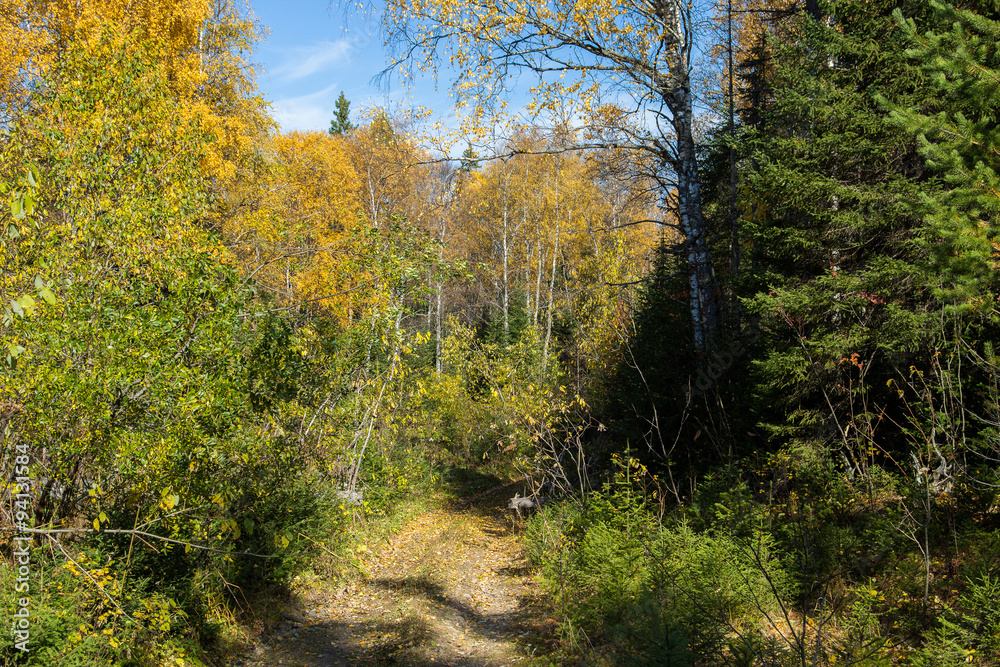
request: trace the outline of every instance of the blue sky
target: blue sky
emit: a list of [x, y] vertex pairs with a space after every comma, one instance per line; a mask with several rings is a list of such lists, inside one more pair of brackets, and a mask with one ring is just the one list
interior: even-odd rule
[[436, 93], [432, 81], [425, 81], [409, 90], [394, 79], [388, 91], [371, 85], [371, 79], [384, 69], [387, 62], [376, 22], [354, 15], [345, 22], [342, 8], [330, 9], [328, 0], [250, 0], [256, 19], [270, 30], [269, 36], [257, 49], [253, 59], [264, 68], [258, 80], [260, 89], [272, 104], [275, 117], [283, 130], [326, 130], [329, 126], [337, 96], [342, 90], [351, 103], [352, 119], [357, 120], [356, 113], [364, 107], [397, 107], [425, 106], [434, 110], [437, 117], [450, 112], [446, 84]]
[[[337, 8], [331, 9], [329, 0], [249, 0], [255, 16], [270, 32], [265, 41], [259, 44], [253, 58], [263, 69], [258, 81], [260, 89], [272, 104], [274, 116], [282, 130], [327, 130], [337, 97], [342, 90], [351, 103], [352, 119], [357, 123], [363, 108], [386, 108], [394, 112], [416, 107], [433, 109], [432, 121], [440, 120], [452, 128], [457, 125], [448, 92], [448, 71], [442, 73], [445, 79], [436, 87], [429, 77], [410, 87], [402, 85], [397, 79], [390, 81], [388, 88], [378, 88], [370, 81], [388, 65], [376, 16], [364, 17], [355, 14], [346, 18], [340, 1]], [[528, 81], [522, 81], [510, 95], [511, 108], [523, 108], [526, 101]], [[365, 4], [380, 5], [379, 0], [362, 0]]]

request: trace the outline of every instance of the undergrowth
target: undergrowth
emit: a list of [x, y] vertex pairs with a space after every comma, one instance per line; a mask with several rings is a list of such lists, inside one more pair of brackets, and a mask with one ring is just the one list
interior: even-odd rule
[[[431, 502], [439, 480], [425, 460], [394, 453], [373, 455], [361, 479], [366, 496], [362, 505], [349, 504], [340, 494], [338, 484], [315, 473], [303, 473], [266, 496], [244, 500], [245, 525], [229, 542], [229, 550], [253, 555], [221, 554], [180, 545], [101, 534], [35, 543], [31, 548], [29, 651], [17, 651], [11, 633], [0, 636], [0, 664], [26, 666], [70, 665], [91, 666], [213, 665], [239, 656], [281, 622], [281, 613], [312, 585], [334, 585], [359, 574], [364, 553]], [[10, 619], [17, 608], [17, 572], [6, 560], [0, 567], [0, 584], [4, 592], [3, 613]]]
[[[841, 496], [831, 509], [809, 496], [759, 503], [744, 485], [704, 483], [704, 493], [688, 506], [665, 512], [659, 501], [660, 484], [637, 460], [617, 455], [612, 479], [580, 501], [566, 500], [549, 504], [529, 520], [525, 532], [527, 548], [560, 619], [560, 642], [551, 664], [663, 665], [885, 665], [902, 663], [920, 665], [996, 664], [1000, 654], [1000, 589], [995, 548], [983, 535], [949, 536], [966, 562], [957, 575], [947, 575], [948, 563], [941, 562], [928, 606], [919, 599], [921, 571], [919, 557], [887, 523], [874, 520], [883, 509], [869, 496], [851, 501]], [[895, 545], [897, 551], [875, 564], [867, 548], [880, 549], [879, 544]], [[802, 481], [799, 490], [817, 481]]]

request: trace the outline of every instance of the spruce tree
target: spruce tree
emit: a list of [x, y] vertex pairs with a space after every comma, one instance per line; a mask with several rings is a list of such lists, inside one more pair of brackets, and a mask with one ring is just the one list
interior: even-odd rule
[[[776, 447], [789, 447], [840, 462], [848, 475], [868, 477], [872, 465], [910, 474], [920, 442], [913, 433], [924, 427], [937, 443], [971, 441], [982, 427], [965, 411], [983, 413], [998, 409], [996, 397], [963, 389], [987, 384], [992, 367], [972, 360], [990, 358], [988, 341], [996, 336], [995, 220], [1000, 210], [996, 117], [1000, 27], [980, 14], [939, 3], [843, 0], [820, 6], [828, 20], [799, 16], [780, 37], [772, 96], [753, 136], [743, 209], [755, 269], [742, 286], [751, 310], [761, 323], [763, 353], [756, 363], [757, 414]], [[939, 446], [920, 463], [954, 471], [960, 448]], [[948, 369], [962, 359], [962, 375]]]
[[[923, 465], [935, 464], [939, 484], [945, 477], [996, 491], [1000, 477], [1000, 435], [1000, 394], [996, 380], [1000, 373], [1000, 360], [993, 342], [1000, 336], [997, 269], [1000, 252], [996, 238], [1000, 208], [1000, 131], [997, 124], [1000, 94], [1000, 23], [975, 11], [932, 0], [936, 22], [928, 29], [897, 10], [894, 15], [910, 45], [907, 55], [926, 73], [926, 87], [937, 106], [890, 104], [891, 120], [906, 134], [915, 137], [921, 154], [938, 187], [925, 189], [909, 205], [924, 222], [922, 244], [926, 251], [930, 290], [941, 303], [942, 325], [935, 353], [943, 361], [929, 365], [933, 373], [928, 382], [934, 388], [925, 419], [933, 419], [934, 437], [914, 452]], [[979, 7], [996, 17], [993, 2]]]
[[352, 131], [355, 127], [349, 119], [350, 109], [350, 103], [347, 99], [343, 91], [341, 91], [336, 103], [334, 114], [329, 131], [330, 135], [341, 136]]
[[916, 22], [898, 10], [894, 14], [911, 47], [906, 54], [925, 71], [928, 91], [939, 101], [940, 111], [928, 114], [926, 108], [887, 104], [892, 110], [892, 118], [903, 130], [916, 137], [927, 166], [941, 182], [941, 187], [921, 194], [911, 208], [927, 222], [925, 241], [936, 282], [934, 287], [938, 296], [954, 304], [969, 305], [991, 301], [986, 294], [995, 288], [996, 235], [1000, 213], [1000, 65], [1000, 23], [972, 12], [931, 0], [940, 29], [921, 32]]
[[877, 418], [869, 413], [874, 404], [885, 404], [886, 383], [920, 346], [935, 306], [927, 293], [919, 217], [908, 207], [928, 180], [914, 143], [888, 121], [877, 95], [907, 106], [921, 102], [923, 72], [905, 57], [906, 40], [890, 14], [897, 2], [846, 0], [820, 4], [822, 21], [803, 13], [776, 29], [773, 41], [777, 62], [768, 108], [756, 116], [749, 161], [755, 168], [745, 175], [744, 224], [752, 244], [750, 272], [744, 285], [751, 311], [760, 322], [765, 353], [757, 363], [758, 411], [776, 446], [802, 446], [815, 453], [833, 453], [854, 471], [862, 471], [861, 452], [868, 447], [847, 425]]
[[460, 172], [465, 173], [470, 173], [478, 168], [479, 166], [478, 154], [475, 152], [470, 144], [462, 154], [459, 169]]

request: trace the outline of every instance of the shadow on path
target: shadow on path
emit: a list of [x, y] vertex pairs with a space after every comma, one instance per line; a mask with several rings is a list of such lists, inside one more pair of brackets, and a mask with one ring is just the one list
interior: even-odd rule
[[411, 520], [368, 564], [369, 577], [337, 593], [320, 589], [303, 600], [305, 610], [298, 623], [275, 636], [253, 656], [235, 663], [231, 667], [396, 665], [474, 667], [526, 664], [551, 638], [554, 621], [543, 620], [543, 608], [516, 528], [504, 509], [510, 495], [500, 479], [470, 471], [454, 470], [445, 482], [473, 501], [455, 503]]

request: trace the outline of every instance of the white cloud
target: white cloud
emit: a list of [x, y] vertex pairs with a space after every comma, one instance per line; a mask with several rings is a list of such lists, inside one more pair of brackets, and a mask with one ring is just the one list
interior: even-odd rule
[[335, 83], [322, 90], [301, 96], [277, 100], [273, 103], [274, 115], [282, 130], [286, 132], [297, 130], [323, 130], [328, 129], [332, 118], [335, 104], [336, 92], [339, 88], [339, 83]]
[[[299, 130], [327, 130], [332, 120], [337, 98], [342, 89], [339, 81], [321, 90], [303, 95], [278, 99], [272, 103], [273, 114], [283, 132]], [[351, 105], [351, 119], [356, 124], [364, 124], [372, 111], [378, 109], [402, 110], [415, 106], [411, 91], [402, 88], [387, 92], [365, 94], [369, 89], [359, 88], [349, 89], [345, 92]]]
[[283, 50], [284, 60], [281, 64], [274, 68], [271, 74], [275, 79], [286, 82], [299, 80], [320, 72], [349, 64], [353, 55], [361, 46], [354, 38], [344, 38], [333, 42], [325, 41], [301, 47], [296, 47]]

